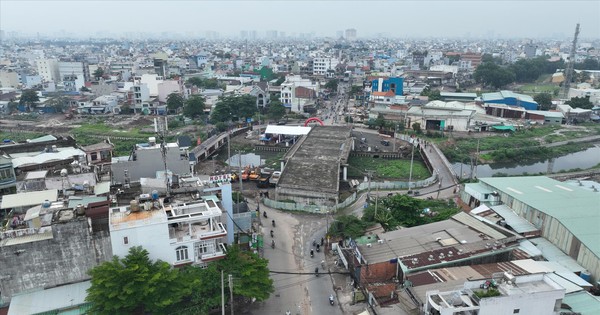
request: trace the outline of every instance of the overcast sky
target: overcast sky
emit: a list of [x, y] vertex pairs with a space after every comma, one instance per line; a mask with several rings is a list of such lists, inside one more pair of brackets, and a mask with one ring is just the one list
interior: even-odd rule
[[267, 30], [283, 31], [288, 35], [314, 32], [319, 36], [336, 36], [336, 31], [356, 28], [358, 37], [371, 36], [381, 33], [393, 37], [479, 37], [545, 38], [550, 37], [559, 38], [572, 37], [577, 22], [581, 23], [581, 38], [600, 39], [600, 0], [577, 1], [551, 0], [492, 1], [484, 0], [456, 1], [410, 1], [406, 0], [386, 1], [287, 1], [283, 0], [261, 1], [201, 1], [197, 0], [177, 1], [156, 0], [92, 1], [83, 0], [53, 1], [0, 0], [0, 28], [7, 33], [16, 31], [26, 34], [52, 35], [62, 31], [83, 36], [100, 36], [104, 31], [114, 35], [122, 35], [128, 32], [145, 32], [152, 33], [175, 32], [182, 35], [201, 35], [210, 30], [229, 36], [239, 36], [241, 30], [255, 30], [261, 38]]

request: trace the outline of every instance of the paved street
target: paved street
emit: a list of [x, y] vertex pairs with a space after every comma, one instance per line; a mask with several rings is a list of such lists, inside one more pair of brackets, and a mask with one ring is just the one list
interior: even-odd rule
[[[264, 257], [269, 260], [269, 267], [274, 284], [275, 291], [267, 301], [260, 303], [256, 303], [252, 309], [246, 311], [245, 314], [284, 314], [288, 310], [293, 314], [309, 315], [314, 314], [344, 314], [339, 307], [337, 300], [334, 307], [329, 305], [328, 298], [330, 294], [334, 294], [331, 276], [324, 273], [320, 263], [325, 259], [322, 249], [320, 253], [314, 252], [315, 257], [310, 259], [310, 251], [313, 239], [320, 239], [325, 233], [326, 218], [321, 216], [302, 214], [293, 214], [271, 209], [261, 205], [261, 211], [267, 211], [268, 219], [261, 216], [262, 224], [262, 231], [265, 236], [265, 242]], [[250, 208], [256, 208], [256, 201], [249, 201]], [[319, 268], [319, 277], [315, 276], [315, 267]], [[275, 240], [275, 249], [271, 248], [271, 240]], [[270, 237], [270, 230], [274, 230], [274, 238]], [[272, 220], [276, 221], [276, 226], [272, 227]]]

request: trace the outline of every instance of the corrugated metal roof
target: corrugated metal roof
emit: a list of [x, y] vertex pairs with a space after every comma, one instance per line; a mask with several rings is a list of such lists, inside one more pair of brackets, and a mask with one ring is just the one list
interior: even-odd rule
[[506, 235], [502, 234], [486, 224], [480, 221], [474, 217], [468, 214], [463, 212], [459, 212], [451, 218], [457, 221], [469, 226], [478, 231], [485, 234], [494, 239], [502, 239], [506, 238]]
[[14, 158], [12, 161], [14, 169], [22, 166], [43, 164], [44, 163], [52, 161], [60, 161], [69, 159], [75, 156], [85, 156], [85, 152], [79, 149], [74, 148], [70, 148], [57, 152], [53, 152], [41, 153], [35, 156], [26, 156]]
[[0, 209], [5, 209], [18, 207], [31, 206], [41, 204], [43, 201], [48, 200], [52, 202], [58, 199], [58, 189], [51, 189], [49, 190], [39, 191], [20, 193], [8, 195], [3, 196], [1, 206], [0, 204]]
[[600, 229], [597, 228], [600, 221], [600, 198], [598, 194], [582, 188], [569, 185], [544, 176], [525, 176], [523, 177], [504, 177], [480, 178], [480, 182], [506, 194], [515, 199], [559, 220], [568, 230], [598, 257], [600, 257]]
[[7, 315], [35, 314], [74, 307], [86, 303], [85, 299], [87, 295], [87, 289], [91, 287], [91, 281], [85, 281], [79, 283], [71, 284], [43, 290], [22, 294], [13, 296], [10, 305]]
[[549, 241], [544, 238], [540, 237], [538, 238], [530, 239], [531, 243], [532, 243], [541, 251], [543, 256], [549, 261], [552, 261], [558, 263], [572, 272], [576, 273], [579, 272], [584, 272], [587, 270], [578, 264], [576, 260], [567, 255], [563, 252], [557, 247]]
[[500, 215], [511, 228], [518, 233], [525, 233], [529, 232], [538, 231], [538, 229], [532, 224], [530, 222], [519, 216], [510, 208], [506, 205], [502, 205], [490, 206], [491, 209], [495, 211], [499, 215]]
[[587, 292], [577, 292], [570, 294], [566, 294], [562, 302], [570, 306], [573, 313], [574, 312], [580, 313], [583, 315], [598, 315], [600, 308], [600, 298], [596, 297], [592, 295]]

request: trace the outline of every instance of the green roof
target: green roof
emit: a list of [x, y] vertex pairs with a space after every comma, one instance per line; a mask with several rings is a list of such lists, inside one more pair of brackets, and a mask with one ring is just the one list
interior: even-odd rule
[[598, 314], [598, 310], [600, 309], [600, 299], [592, 295], [587, 292], [583, 291], [579, 292], [568, 294], [563, 298], [563, 303], [569, 305], [569, 306], [573, 312], [581, 313], [583, 315], [593, 315]]
[[598, 257], [600, 258], [600, 213], [600, 193], [595, 192], [575, 186], [569, 185], [544, 176], [526, 176], [522, 177], [506, 177], [480, 178], [481, 182], [490, 186], [533, 208], [557, 219], [578, 239]]

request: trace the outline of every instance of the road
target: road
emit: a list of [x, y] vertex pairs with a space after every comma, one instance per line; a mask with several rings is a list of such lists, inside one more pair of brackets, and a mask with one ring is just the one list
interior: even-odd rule
[[[343, 314], [336, 300], [336, 307], [329, 306], [328, 296], [334, 294], [331, 276], [324, 273], [321, 267], [321, 261], [325, 259], [323, 252], [315, 253], [315, 258], [309, 257], [313, 239], [320, 239], [325, 234], [326, 222], [326, 217], [304, 214], [293, 214], [271, 209], [261, 205], [261, 211], [267, 211], [268, 219], [261, 216], [262, 224], [262, 231], [265, 236], [265, 246], [263, 257], [268, 259], [275, 290], [269, 299], [260, 303], [255, 303], [251, 309], [245, 310], [244, 314], [285, 314], [288, 309], [293, 314], [311, 315], [316, 314]], [[256, 201], [249, 201], [249, 207], [256, 208]], [[314, 272], [317, 266], [321, 275], [317, 278]], [[275, 248], [270, 248], [271, 240], [275, 240]], [[270, 237], [270, 230], [274, 230], [274, 238]], [[275, 220], [276, 226], [272, 227], [271, 220]]]

